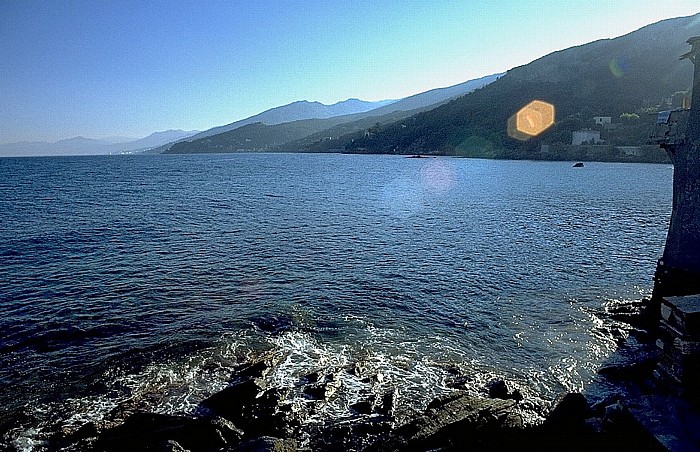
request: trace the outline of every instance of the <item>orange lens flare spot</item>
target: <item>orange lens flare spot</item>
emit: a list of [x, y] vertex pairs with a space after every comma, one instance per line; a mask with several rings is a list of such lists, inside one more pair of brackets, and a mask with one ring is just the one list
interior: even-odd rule
[[553, 105], [543, 101], [538, 100], [534, 100], [522, 108], [508, 120], [508, 134], [513, 138], [524, 140], [539, 135], [553, 125], [555, 121], [555, 109]]

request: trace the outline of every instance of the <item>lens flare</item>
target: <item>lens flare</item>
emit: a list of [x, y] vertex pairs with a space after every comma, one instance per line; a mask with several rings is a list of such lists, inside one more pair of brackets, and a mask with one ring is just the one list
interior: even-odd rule
[[446, 162], [442, 160], [432, 160], [431, 162], [423, 166], [421, 170], [421, 181], [424, 188], [431, 192], [441, 194], [450, 190], [455, 185], [455, 180], [454, 169]]
[[622, 78], [627, 70], [627, 62], [623, 59], [614, 59], [609, 62], [608, 66], [610, 71], [615, 78]]
[[513, 138], [523, 141], [540, 134], [553, 125], [555, 121], [555, 109], [553, 105], [543, 101], [538, 100], [534, 100], [522, 108], [514, 115], [509, 118], [507, 126], [508, 135]]

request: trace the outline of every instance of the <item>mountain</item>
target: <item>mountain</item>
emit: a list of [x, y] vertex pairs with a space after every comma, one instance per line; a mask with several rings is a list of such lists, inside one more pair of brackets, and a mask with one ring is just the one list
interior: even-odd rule
[[471, 92], [492, 83], [505, 74], [503, 73], [498, 73], [474, 79], [458, 84], [452, 86], [434, 89], [407, 97], [390, 104], [371, 111], [372, 116], [378, 116], [397, 111], [407, 111], [419, 109], [426, 107], [435, 107], [439, 104]]
[[53, 143], [45, 142], [31, 142], [27, 141], [0, 145], [0, 156], [43, 156], [76, 155], [103, 155], [113, 153], [123, 153], [140, 151], [194, 135], [199, 131], [168, 130], [163, 132], [156, 132], [144, 138], [127, 142], [114, 142], [110, 139], [93, 139], [80, 136], [62, 140]]
[[390, 104], [395, 101], [390, 100], [370, 102], [352, 98], [348, 100], [329, 105], [318, 102], [311, 102], [304, 100], [273, 108], [253, 116], [222, 126], [220, 126], [201, 132], [191, 138], [198, 139], [233, 130], [248, 124], [259, 123], [273, 125], [305, 119], [321, 119], [366, 112]]
[[127, 152], [131, 152], [141, 150], [146, 150], [160, 146], [164, 144], [179, 140], [188, 138], [200, 132], [198, 131], [171, 130], [173, 129], [160, 132], [155, 132], [144, 138], [120, 144], [120, 150]]
[[[594, 125], [591, 118], [595, 116], [611, 116], [624, 130], [628, 129], [621, 119], [628, 118], [636, 132], [630, 135], [626, 144], [643, 144], [653, 124], [653, 111], [667, 108], [665, 101], [677, 92], [691, 89], [693, 65], [686, 60], [680, 61], [678, 57], [688, 51], [687, 38], [700, 34], [700, 14], [693, 16], [666, 20], [650, 25], [618, 38], [601, 40], [549, 54], [529, 64], [512, 69], [493, 83], [444, 105], [394, 123], [375, 128], [372, 132], [345, 138], [345, 152], [379, 153], [425, 153], [504, 158], [548, 158], [540, 153], [542, 144], [563, 146], [571, 142], [571, 131]], [[516, 112], [534, 99], [551, 103], [556, 111], [556, 124], [539, 136], [522, 141], [509, 137], [507, 124]], [[613, 138], [621, 132], [609, 131]]]
[[[493, 74], [445, 88], [439, 88], [405, 98], [365, 112], [327, 118], [292, 121], [278, 124], [265, 124], [260, 121], [250, 124], [245, 124], [229, 131], [207, 136], [197, 135], [186, 141], [167, 146], [166, 153], [217, 152], [233, 152], [241, 150], [328, 150], [324, 149], [310, 149], [316, 142], [335, 139], [342, 135], [364, 129], [379, 122], [384, 123], [392, 122], [438, 105], [491, 83], [503, 74]], [[239, 123], [268, 114], [269, 110], [263, 113], [239, 122]]]

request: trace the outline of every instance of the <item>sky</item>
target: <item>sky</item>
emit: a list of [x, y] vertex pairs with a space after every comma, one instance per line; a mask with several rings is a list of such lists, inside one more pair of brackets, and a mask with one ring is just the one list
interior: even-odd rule
[[354, 0], [144, 1], [110, 0], [69, 1], [0, 0], [0, 144], [19, 141], [53, 141], [78, 136], [96, 138], [120, 136], [138, 138], [166, 129], [203, 130], [242, 119], [274, 107], [300, 100], [318, 101], [328, 104], [352, 98], [367, 100], [395, 99], [510, 69], [555, 51], [600, 39], [617, 37], [663, 19], [700, 13], [699, 0], [519, 0], [367, 0]]

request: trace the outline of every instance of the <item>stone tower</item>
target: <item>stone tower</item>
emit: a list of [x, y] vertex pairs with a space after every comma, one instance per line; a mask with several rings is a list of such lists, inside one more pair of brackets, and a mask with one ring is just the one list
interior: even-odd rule
[[659, 144], [668, 154], [674, 166], [673, 189], [673, 209], [664, 251], [656, 269], [653, 299], [658, 300], [662, 297], [695, 294], [700, 294], [700, 36], [691, 38], [687, 41], [692, 47], [691, 51], [681, 57], [689, 59], [695, 66], [690, 110], [663, 112], [659, 115], [659, 132], [651, 140]]

